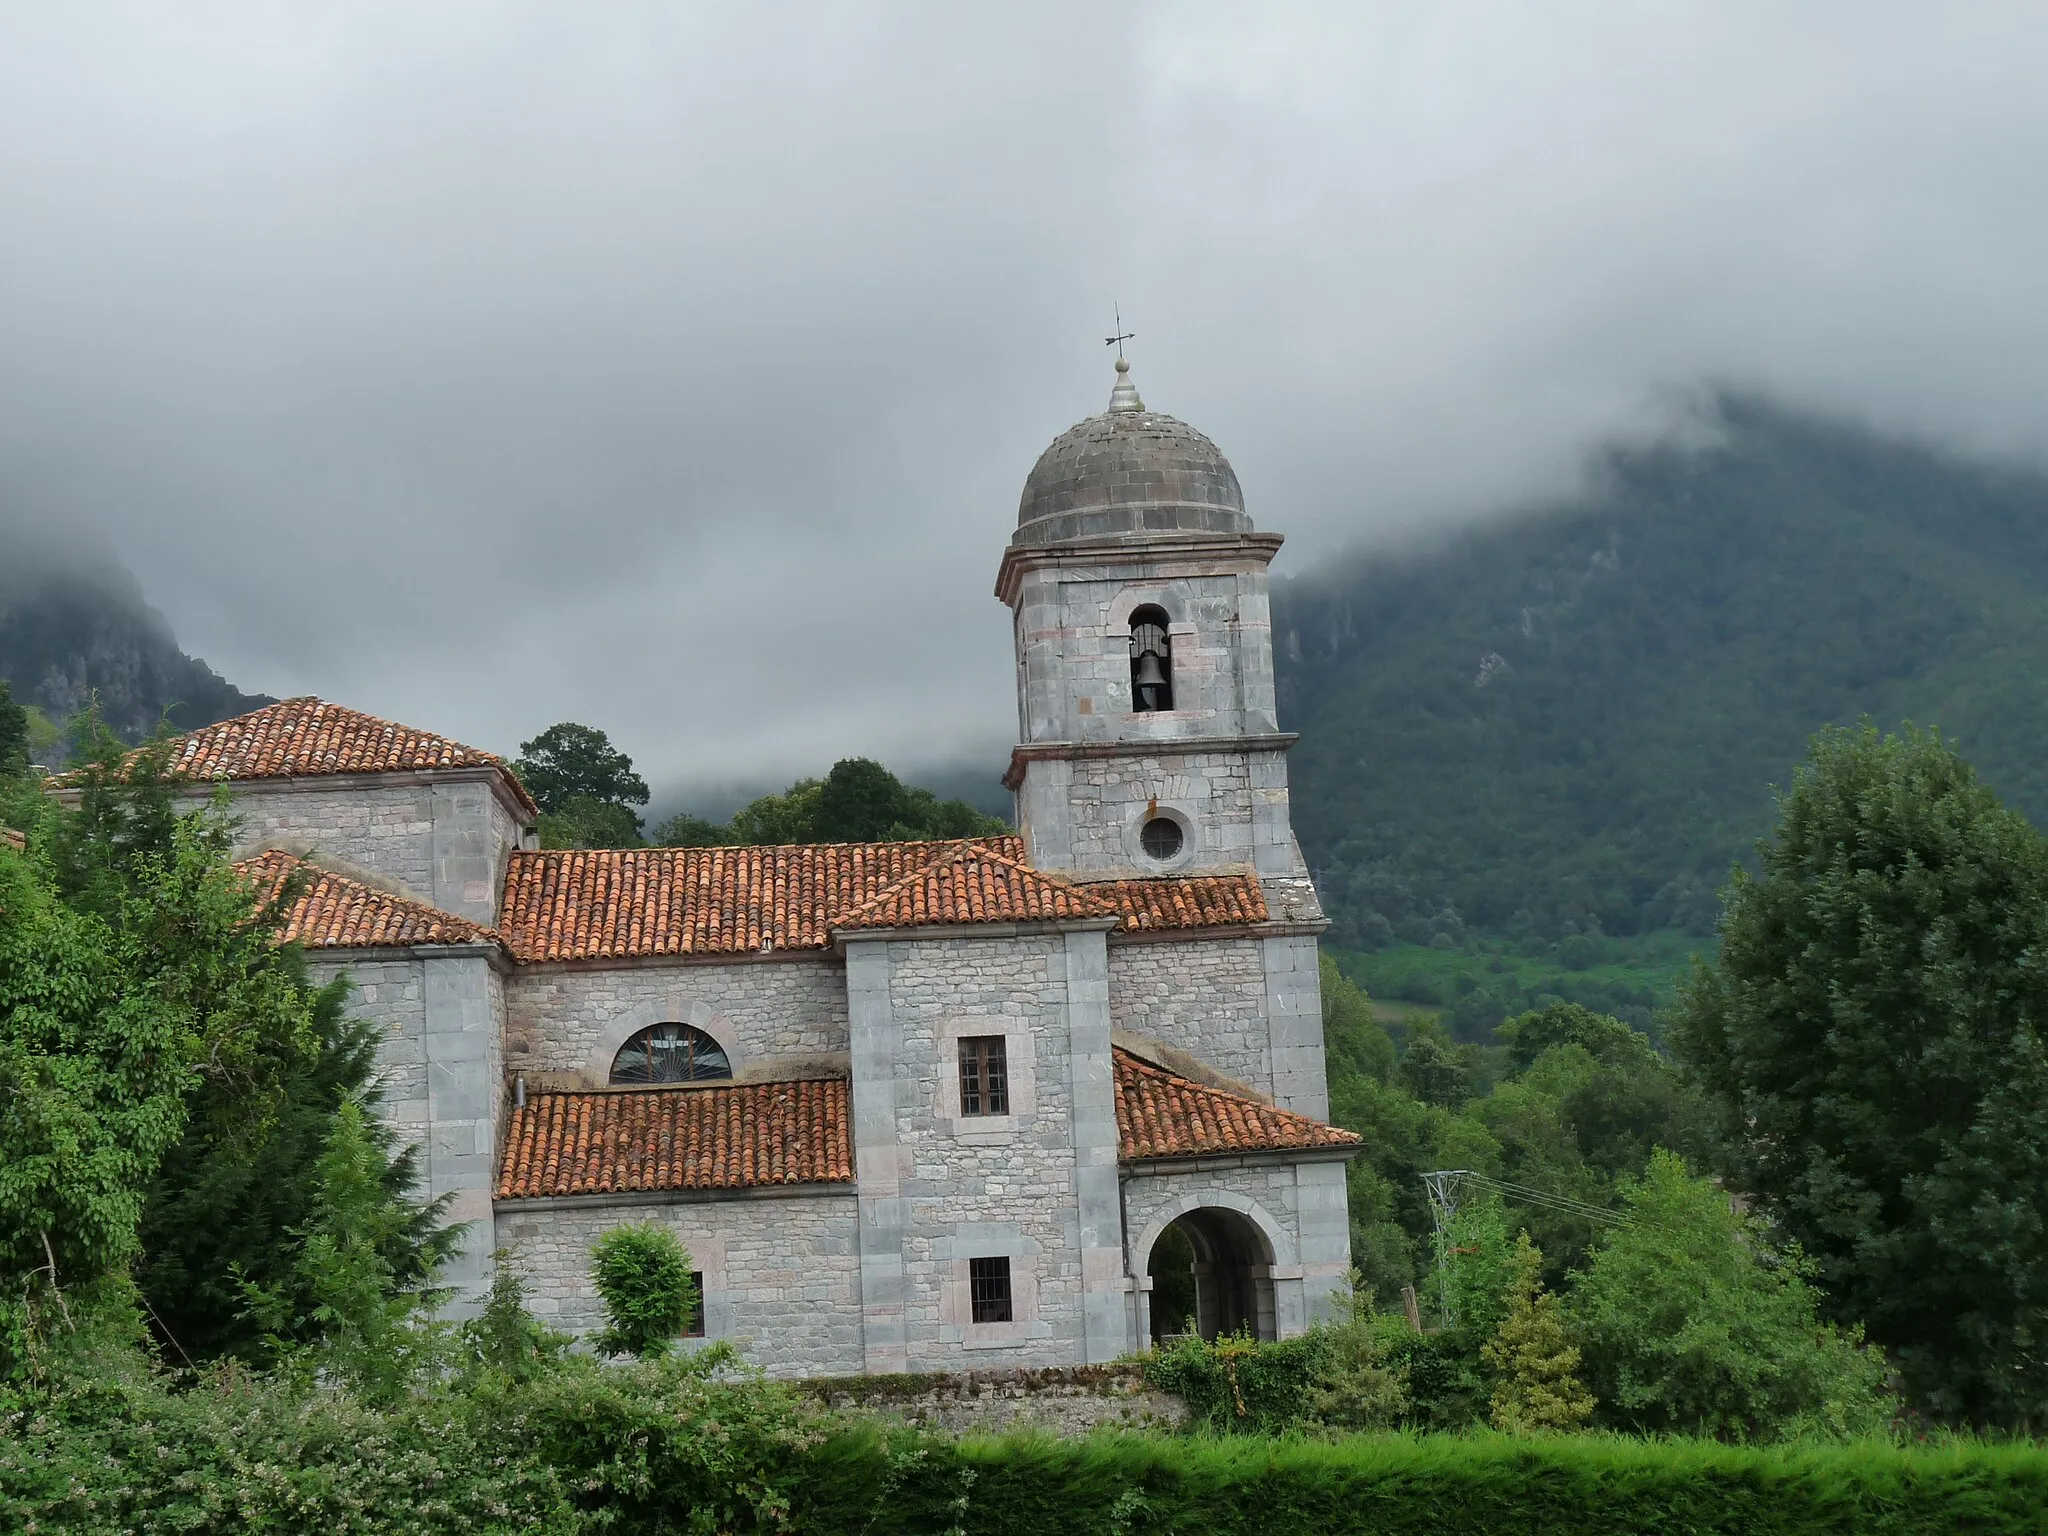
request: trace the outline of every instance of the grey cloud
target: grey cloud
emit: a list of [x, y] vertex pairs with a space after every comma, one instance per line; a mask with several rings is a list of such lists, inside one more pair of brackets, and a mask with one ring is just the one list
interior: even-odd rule
[[1562, 490], [1600, 439], [1657, 430], [1699, 380], [1736, 380], [1983, 451], [2042, 456], [2048, 106], [2028, 74], [2048, 35], [2037, 7], [1699, 5], [1110, 7], [16, 7], [0, 14], [0, 517], [105, 537], [192, 648], [245, 689], [319, 693], [503, 749], [559, 717], [604, 724], [660, 782], [781, 775], [862, 750], [904, 765], [999, 751], [1012, 726], [1007, 621], [989, 588], [1023, 475], [1044, 442], [1107, 395], [1100, 335], [1122, 301], [1147, 402], [1198, 423], [1233, 455], [1259, 522], [1291, 535], [1283, 569]]

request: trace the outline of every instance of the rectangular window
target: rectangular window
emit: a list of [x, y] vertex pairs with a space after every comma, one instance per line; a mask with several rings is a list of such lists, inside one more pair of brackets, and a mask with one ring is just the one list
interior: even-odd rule
[[704, 1337], [706, 1332], [706, 1319], [704, 1285], [704, 1276], [702, 1272], [692, 1272], [690, 1277], [695, 1301], [684, 1333], [684, 1337], [699, 1338]]
[[1010, 1263], [1009, 1257], [986, 1257], [969, 1259], [971, 1315], [973, 1323], [1007, 1323], [1013, 1320]]
[[961, 1111], [962, 1116], [1000, 1116], [1009, 1114], [1005, 1045], [1003, 1036], [977, 1036], [960, 1039]]

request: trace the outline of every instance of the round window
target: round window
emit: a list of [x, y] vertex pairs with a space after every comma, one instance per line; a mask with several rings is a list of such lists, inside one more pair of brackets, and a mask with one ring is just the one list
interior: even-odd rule
[[1180, 853], [1185, 837], [1178, 822], [1166, 817], [1154, 817], [1146, 822], [1140, 830], [1140, 841], [1144, 852], [1152, 859], [1163, 862], [1173, 859]]

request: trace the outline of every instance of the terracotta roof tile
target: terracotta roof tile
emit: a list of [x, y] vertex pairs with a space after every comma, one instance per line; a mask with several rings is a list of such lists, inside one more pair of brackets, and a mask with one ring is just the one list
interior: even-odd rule
[[281, 851], [272, 850], [236, 864], [234, 868], [267, 902], [278, 895], [286, 879], [295, 872], [304, 872], [303, 890], [289, 909], [280, 941], [301, 943], [310, 948], [373, 948], [500, 943], [492, 929], [421, 903], [394, 896]]
[[[831, 914], [854, 908], [958, 843], [903, 842], [742, 847], [523, 851], [511, 855], [499, 923], [516, 957], [528, 962], [644, 956], [752, 953], [771, 943], [775, 949], [821, 949], [829, 945]], [[978, 845], [1014, 861], [1022, 856], [1022, 840], [1003, 836]]]
[[1090, 891], [1053, 878], [980, 844], [962, 843], [945, 848], [921, 866], [861, 902], [829, 915], [829, 927], [842, 930], [904, 928], [925, 925], [1023, 922], [1116, 916], [1117, 907]]
[[[850, 1083], [840, 1078], [662, 1090], [537, 1093], [512, 1112], [496, 1198], [507, 1199], [851, 1182]], [[1186, 1080], [1117, 1049], [1113, 1054], [1121, 1157], [1126, 1160], [1357, 1145], [1360, 1137], [1301, 1115]]]
[[540, 1093], [513, 1110], [497, 1192], [500, 1199], [694, 1189], [714, 1189], [851, 1181], [853, 1177], [848, 1081], [823, 1079], [656, 1091]]
[[500, 926], [516, 958], [528, 962], [656, 956], [753, 953], [767, 943], [776, 949], [823, 949], [832, 930], [1119, 915], [1127, 932], [1158, 932], [1264, 921], [1268, 913], [1256, 877], [1246, 874], [1072, 883], [1026, 866], [1020, 837], [1006, 836], [974, 841], [667, 849], [522, 851], [510, 856]]
[[1118, 1048], [1113, 1053], [1115, 1099], [1122, 1160], [1134, 1160], [1357, 1145], [1360, 1136], [1306, 1116], [1184, 1079]]
[[1268, 910], [1259, 881], [1251, 873], [1214, 876], [1180, 876], [1087, 883], [1082, 889], [1112, 904], [1122, 917], [1123, 932], [1151, 932], [1266, 922]]
[[170, 765], [175, 772], [196, 780], [235, 780], [484, 767], [499, 767], [521, 805], [534, 814], [531, 798], [496, 755], [307, 695], [294, 698], [173, 738]]

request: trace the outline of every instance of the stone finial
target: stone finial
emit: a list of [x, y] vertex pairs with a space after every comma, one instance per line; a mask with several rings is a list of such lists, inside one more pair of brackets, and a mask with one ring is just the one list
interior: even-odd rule
[[1129, 361], [1119, 355], [1114, 362], [1118, 378], [1112, 392], [1107, 410], [1112, 413], [1123, 412], [1141, 412], [1146, 409], [1134, 384], [1129, 377]]

